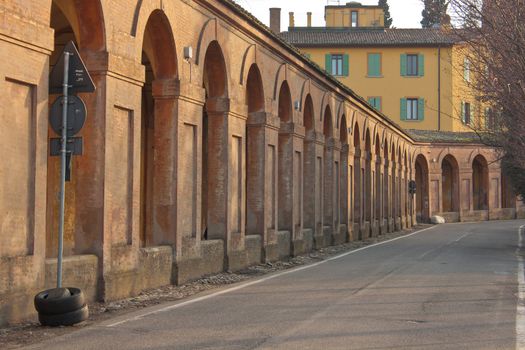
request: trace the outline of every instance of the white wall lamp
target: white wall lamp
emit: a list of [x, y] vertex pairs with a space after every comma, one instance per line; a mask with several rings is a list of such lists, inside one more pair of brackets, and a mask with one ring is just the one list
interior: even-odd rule
[[186, 46], [183, 51], [184, 57], [184, 59], [189, 60], [191, 60], [193, 57], [193, 48], [190, 46]]

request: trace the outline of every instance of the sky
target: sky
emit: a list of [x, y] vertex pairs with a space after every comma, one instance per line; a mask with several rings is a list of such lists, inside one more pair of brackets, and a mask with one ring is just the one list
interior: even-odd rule
[[[258, 18], [262, 22], [269, 26], [269, 8], [274, 7], [279, 7], [282, 9], [281, 14], [281, 30], [285, 31], [289, 24], [288, 13], [295, 12], [295, 26], [306, 26], [306, 12], [312, 12], [312, 26], [325, 26], [324, 15], [324, 7], [329, 3], [337, 6], [338, 0], [234, 0], [239, 4]], [[391, 16], [393, 19], [393, 26], [399, 28], [420, 28], [421, 14], [423, 6], [420, 0], [388, 0]], [[378, 0], [356, 0], [365, 5], [377, 5]], [[342, 5], [351, 0], [341, 0], [340, 3]]]

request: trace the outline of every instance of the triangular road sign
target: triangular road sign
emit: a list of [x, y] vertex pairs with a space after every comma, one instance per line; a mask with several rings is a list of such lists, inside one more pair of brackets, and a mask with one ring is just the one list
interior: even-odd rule
[[64, 52], [68, 52], [71, 54], [69, 61], [70, 64], [69, 69], [69, 92], [73, 94], [81, 92], [95, 92], [95, 86], [83, 62], [77, 49], [72, 41], [68, 42], [60, 56], [58, 61], [53, 68], [50, 75], [49, 86], [49, 91], [51, 94], [62, 93], [63, 89], [64, 67]]

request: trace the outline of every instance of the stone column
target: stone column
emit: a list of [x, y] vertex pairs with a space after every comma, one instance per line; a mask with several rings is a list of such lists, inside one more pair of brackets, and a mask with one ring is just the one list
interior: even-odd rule
[[305, 132], [304, 126], [291, 122], [287, 123], [281, 123], [279, 134], [279, 163], [280, 173], [283, 178], [279, 180], [278, 197], [278, 224], [279, 230], [284, 230], [290, 232], [290, 251], [292, 255], [297, 255], [307, 252], [307, 247], [303, 238], [303, 152]]
[[361, 228], [362, 237], [363, 239], [371, 237], [372, 218], [373, 220], [372, 213], [372, 189], [371, 185], [372, 181], [371, 176], [372, 176], [371, 165], [371, 156], [370, 152], [366, 151], [362, 153], [361, 164], [362, 174], [362, 178], [363, 212], [364, 215], [363, 220], [363, 224]]
[[247, 150], [249, 173], [247, 180], [247, 210], [246, 229], [248, 235], [262, 235], [262, 251], [263, 261], [273, 261], [278, 259], [277, 242], [277, 189], [278, 133], [280, 125], [279, 118], [269, 113], [263, 112], [259, 112], [250, 114], [247, 125], [248, 139]]
[[304, 207], [304, 224], [307, 229], [311, 229], [315, 247], [321, 247], [323, 243], [323, 178], [324, 166], [323, 162], [324, 152], [324, 134], [314, 131], [310, 131], [306, 134], [305, 145], [305, 152], [307, 156], [305, 159], [304, 198], [305, 202]]

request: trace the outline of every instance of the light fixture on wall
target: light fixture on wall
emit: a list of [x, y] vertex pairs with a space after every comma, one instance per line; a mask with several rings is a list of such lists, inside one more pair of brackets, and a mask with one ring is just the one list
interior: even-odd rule
[[301, 102], [299, 101], [295, 101], [294, 104], [294, 109], [296, 110], [300, 110], [301, 104]]
[[186, 46], [183, 51], [184, 55], [184, 59], [189, 60], [191, 60], [193, 57], [193, 48], [190, 46]]

